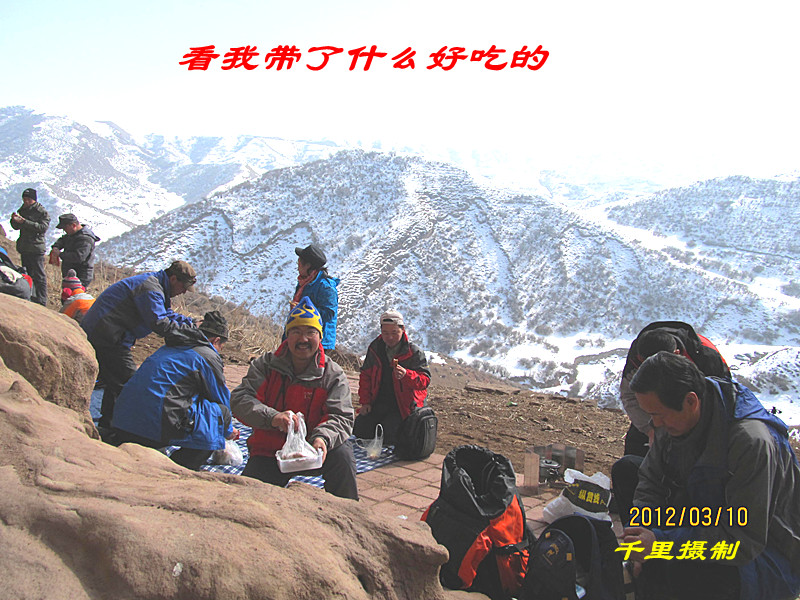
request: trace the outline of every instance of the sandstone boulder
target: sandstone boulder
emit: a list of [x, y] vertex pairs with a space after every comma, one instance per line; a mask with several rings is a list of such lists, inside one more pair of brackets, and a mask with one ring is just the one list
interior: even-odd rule
[[187, 471], [153, 449], [127, 444], [115, 449], [87, 435], [85, 419], [96, 364], [82, 332], [59, 316], [30, 303], [8, 304], [4, 297], [0, 320], [0, 549], [1, 597], [20, 599], [176, 599], [199, 600], [336, 598], [437, 599], [462, 597], [462, 593], [443, 591], [438, 580], [439, 567], [447, 560], [446, 550], [435, 543], [425, 523], [387, 520], [358, 503], [333, 497], [305, 484], [282, 489], [241, 477]]

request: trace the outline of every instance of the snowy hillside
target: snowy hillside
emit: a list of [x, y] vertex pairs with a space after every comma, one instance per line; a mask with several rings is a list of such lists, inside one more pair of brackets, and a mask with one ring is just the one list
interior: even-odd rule
[[[482, 187], [461, 169], [416, 158], [350, 151], [326, 160], [267, 173], [264, 177], [173, 212], [106, 244], [104, 251], [111, 261], [142, 268], [159, 268], [173, 257], [183, 256], [197, 265], [201, 283], [212, 293], [247, 302], [252, 309], [283, 319], [296, 276], [294, 247], [314, 241], [326, 249], [332, 274], [341, 278], [339, 342], [359, 352], [376, 333], [375, 318], [387, 307], [397, 306], [405, 313], [411, 334], [430, 350], [479, 360], [542, 387], [575, 388], [579, 370], [587, 371], [619, 355], [644, 324], [669, 317], [692, 322], [715, 340], [762, 343], [767, 330], [772, 342], [800, 346], [800, 323], [791, 309], [767, 303], [742, 283], [672, 259], [669, 253], [635, 244], [550, 200]], [[594, 392], [579, 384], [576, 391]]]

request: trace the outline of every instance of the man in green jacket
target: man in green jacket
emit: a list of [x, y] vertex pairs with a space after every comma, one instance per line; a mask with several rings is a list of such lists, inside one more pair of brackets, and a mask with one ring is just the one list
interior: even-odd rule
[[20, 255], [22, 264], [33, 281], [33, 292], [31, 296], [31, 301], [47, 306], [47, 284], [45, 272], [45, 234], [49, 226], [50, 218], [46, 210], [37, 200], [37, 191], [32, 188], [27, 188], [22, 193], [22, 206], [11, 215], [11, 227], [19, 232], [16, 248]]

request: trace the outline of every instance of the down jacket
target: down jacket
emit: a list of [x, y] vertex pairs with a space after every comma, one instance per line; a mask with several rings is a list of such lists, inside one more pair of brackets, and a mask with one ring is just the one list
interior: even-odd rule
[[[337, 289], [340, 279], [326, 275], [323, 271], [319, 271], [316, 277], [306, 285], [303, 291], [303, 295], [308, 297], [320, 313], [323, 328], [322, 337], [322, 347], [326, 350], [335, 349], [338, 312], [338, 294]], [[297, 286], [295, 293], [299, 287]]]
[[[427, 360], [424, 353], [417, 345], [410, 343], [404, 330], [399, 350], [396, 357], [400, 365], [407, 369], [405, 376], [400, 380], [392, 377], [394, 392], [401, 418], [406, 419], [414, 409], [425, 405], [430, 377]], [[361, 369], [359, 385], [359, 397], [361, 405], [371, 405], [376, 399], [380, 388], [382, 373], [386, 359], [386, 345], [380, 335], [370, 345]]]
[[91, 343], [95, 346], [115, 346], [120, 345], [130, 348], [136, 340], [145, 337], [153, 332], [163, 337], [170, 333], [194, 327], [192, 319], [171, 310], [169, 275], [163, 270], [157, 272], [145, 273], [123, 279], [110, 286], [97, 298], [80, 323]]
[[225, 383], [222, 358], [198, 328], [168, 334], [162, 347], [144, 361], [141, 366], [123, 388], [115, 403], [112, 427], [164, 444], [204, 450], [224, 449], [226, 438], [233, 432], [230, 408], [230, 394]]
[[89, 227], [85, 226], [73, 234], [65, 234], [56, 240], [52, 247], [60, 249], [61, 268], [62, 276], [66, 277], [69, 270], [74, 269], [78, 277], [86, 287], [93, 279], [93, 267], [95, 260], [95, 243], [101, 240]]

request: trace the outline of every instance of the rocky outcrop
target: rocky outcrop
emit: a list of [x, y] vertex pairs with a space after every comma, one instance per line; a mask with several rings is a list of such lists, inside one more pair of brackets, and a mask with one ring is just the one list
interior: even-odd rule
[[340, 499], [302, 484], [284, 490], [243, 477], [186, 471], [155, 450], [128, 444], [115, 449], [87, 435], [86, 414], [97, 365], [82, 332], [70, 322], [31, 303], [8, 303], [4, 297], [0, 323], [0, 567], [4, 597], [19, 599], [59, 598], [70, 599], [283, 599], [322, 598], [453, 599], [464, 594], [444, 591], [438, 581], [439, 566], [448, 558], [445, 549], [435, 543], [425, 523], [386, 520], [356, 502]]

